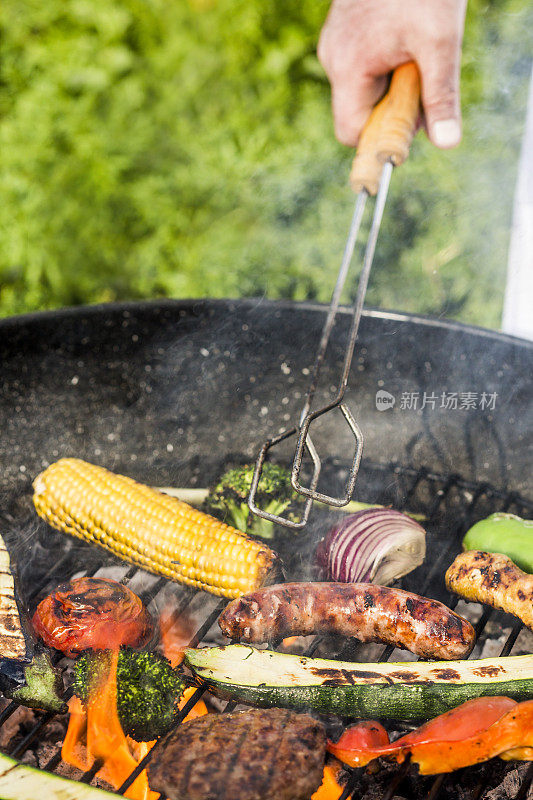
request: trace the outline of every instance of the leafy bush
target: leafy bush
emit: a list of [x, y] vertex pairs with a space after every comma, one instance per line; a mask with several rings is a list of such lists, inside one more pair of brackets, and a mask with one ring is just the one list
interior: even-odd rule
[[[0, 111], [0, 315], [88, 302], [156, 296], [254, 296], [329, 300], [353, 204], [346, 180], [352, 154], [334, 141], [329, 104], [329, 87], [315, 56], [315, 43], [329, 3], [292, 0], [58, 0], [5, 0], [0, 13], [2, 48]], [[444, 153], [433, 149], [421, 134], [416, 140], [410, 160], [394, 177], [368, 297], [370, 304], [452, 317], [497, 327], [501, 309], [516, 164], [524, 118], [529, 66], [528, 39], [533, 23], [532, 9], [523, 0], [470, 0], [462, 77], [466, 134], [459, 150]]]

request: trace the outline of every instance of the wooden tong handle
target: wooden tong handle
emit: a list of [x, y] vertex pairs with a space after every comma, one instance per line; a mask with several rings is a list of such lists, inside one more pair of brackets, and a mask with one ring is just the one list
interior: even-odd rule
[[374, 108], [361, 134], [350, 176], [350, 183], [355, 192], [359, 192], [365, 189], [372, 195], [376, 195], [383, 165], [389, 159], [396, 165], [403, 163], [408, 155], [411, 142], [415, 132], [420, 102], [420, 79], [417, 67], [412, 61], [396, 68], [393, 74], [388, 92]]

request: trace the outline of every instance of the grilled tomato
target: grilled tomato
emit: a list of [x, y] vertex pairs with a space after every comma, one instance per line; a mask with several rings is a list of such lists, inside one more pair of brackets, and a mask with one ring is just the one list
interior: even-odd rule
[[145, 643], [152, 634], [152, 620], [141, 599], [128, 588], [115, 581], [101, 578], [79, 577], [59, 586], [55, 591], [40, 602], [33, 617], [34, 629], [47, 645], [61, 651], [71, 657], [84, 650], [116, 649], [122, 645], [139, 646]]

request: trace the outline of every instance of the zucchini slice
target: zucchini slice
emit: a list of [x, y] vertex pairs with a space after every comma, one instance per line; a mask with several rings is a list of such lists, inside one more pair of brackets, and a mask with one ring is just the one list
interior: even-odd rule
[[67, 712], [67, 706], [61, 697], [63, 686], [59, 672], [53, 665], [47, 652], [36, 642], [32, 627], [17, 590], [18, 583], [16, 569], [2, 536], [0, 536], [0, 690], [5, 697], [11, 698], [26, 706], [62, 713]]
[[196, 649], [190, 648], [186, 651], [186, 662], [200, 680], [217, 695], [260, 706], [279, 706], [361, 718], [379, 718], [401, 720], [419, 720], [432, 718], [474, 697], [504, 695], [519, 700], [533, 699], [533, 655], [476, 660], [390, 663], [356, 663], [317, 659], [284, 654], [242, 645]]
[[102, 800], [114, 798], [116, 799], [117, 795], [91, 786], [24, 765], [0, 753], [0, 799], [5, 800], [50, 800]]

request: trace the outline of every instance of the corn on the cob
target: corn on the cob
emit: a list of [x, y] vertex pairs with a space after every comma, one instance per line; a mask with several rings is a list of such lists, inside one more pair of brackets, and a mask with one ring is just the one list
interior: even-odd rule
[[51, 465], [35, 478], [33, 501], [38, 514], [56, 529], [102, 546], [117, 556], [144, 569], [172, 580], [229, 598], [241, 596], [261, 586], [276, 566], [277, 555], [267, 547], [254, 541], [241, 532], [178, 500], [128, 478], [76, 458], [64, 458]]

